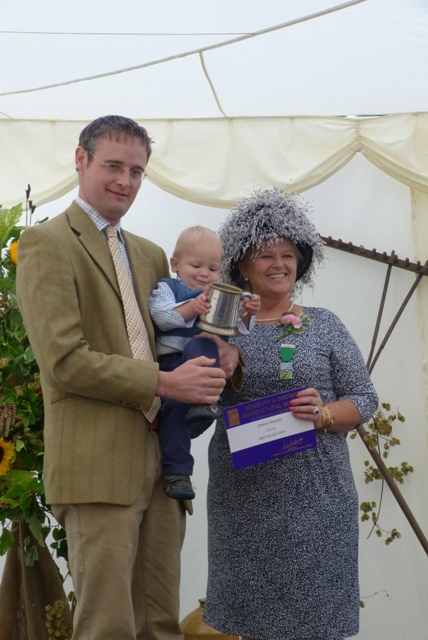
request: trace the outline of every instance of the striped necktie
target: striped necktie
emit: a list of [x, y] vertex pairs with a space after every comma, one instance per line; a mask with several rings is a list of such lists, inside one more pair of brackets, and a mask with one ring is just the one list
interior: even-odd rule
[[[154, 361], [153, 355], [151, 351], [147, 331], [136, 298], [131, 279], [121, 254], [119, 245], [117, 228], [111, 225], [106, 228], [108, 246], [112, 256], [122, 300], [127, 330], [131, 350], [133, 358], [144, 360]], [[150, 409], [143, 413], [151, 424], [156, 416], [160, 408], [160, 399], [155, 397]]]

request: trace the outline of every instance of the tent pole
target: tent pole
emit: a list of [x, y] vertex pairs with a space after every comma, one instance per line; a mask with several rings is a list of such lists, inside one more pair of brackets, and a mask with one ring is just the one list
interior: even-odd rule
[[[330, 235], [328, 238], [321, 236], [327, 246], [358, 255], [374, 260], [388, 264], [388, 269], [386, 277], [376, 325], [367, 367], [371, 373], [384, 347], [413, 293], [424, 275], [428, 275], [428, 260], [423, 267], [420, 262], [412, 263], [408, 259], [400, 260], [393, 250], [390, 257], [385, 252], [381, 254], [374, 249], [370, 252], [362, 246], [357, 246], [350, 243], [345, 243], [340, 239], [334, 241]], [[371, 361], [378, 333], [389, 281], [390, 273], [392, 266], [411, 271], [418, 275], [395, 317], [380, 346], [372, 363]], [[383, 460], [378, 451], [370, 448], [366, 438], [369, 434], [360, 424], [356, 430], [381, 473], [427, 555], [428, 555], [428, 541]]]
[[378, 336], [386, 298], [390, 277], [393, 265], [389, 264], [387, 270], [381, 301], [379, 308], [378, 314], [371, 346], [371, 348], [367, 362], [367, 367], [370, 372], [370, 366]]
[[422, 274], [419, 274], [416, 279], [403, 302], [388, 330], [380, 346], [372, 363], [367, 365], [370, 375], [379, 357], [394, 329], [406, 306], [417, 287], [423, 276]]
[[368, 433], [361, 424], [356, 429], [366, 447], [380, 471], [383, 477], [397, 501], [404, 514], [426, 553], [428, 556], [428, 541], [413, 514], [411, 510], [390, 473], [378, 451], [375, 449], [371, 449], [365, 439]]

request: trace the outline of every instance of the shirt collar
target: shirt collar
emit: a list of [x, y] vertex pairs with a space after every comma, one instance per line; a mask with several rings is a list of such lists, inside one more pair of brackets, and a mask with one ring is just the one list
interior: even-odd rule
[[[104, 234], [104, 230], [111, 224], [93, 207], [85, 201], [79, 196], [77, 196], [75, 202], [81, 207], [94, 223], [100, 232]], [[124, 243], [124, 239], [122, 233], [120, 221], [115, 226], [116, 226], [120, 240]]]

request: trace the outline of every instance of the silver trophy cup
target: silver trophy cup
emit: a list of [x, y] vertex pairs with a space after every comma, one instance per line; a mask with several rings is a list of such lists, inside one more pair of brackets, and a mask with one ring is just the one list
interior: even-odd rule
[[235, 286], [223, 283], [211, 283], [207, 296], [211, 304], [210, 311], [206, 314], [200, 315], [199, 319], [196, 323], [197, 326], [205, 331], [219, 335], [228, 336], [234, 336], [238, 334], [237, 326], [239, 321], [240, 309], [243, 299], [252, 295]]

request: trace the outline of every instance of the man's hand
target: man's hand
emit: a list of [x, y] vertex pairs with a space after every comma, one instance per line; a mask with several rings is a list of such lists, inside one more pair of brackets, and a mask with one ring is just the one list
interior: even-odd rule
[[218, 348], [220, 360], [220, 366], [226, 375], [227, 379], [231, 378], [239, 362], [239, 351], [236, 346], [228, 343], [217, 335], [207, 332], [202, 332], [196, 335], [193, 339], [197, 339], [202, 337], [207, 338], [215, 342]]
[[186, 362], [172, 372], [159, 372], [158, 383], [155, 395], [172, 399], [183, 403], [196, 404], [212, 404], [217, 402], [226, 382], [226, 375], [223, 370], [212, 366], [216, 360], [201, 356]]

